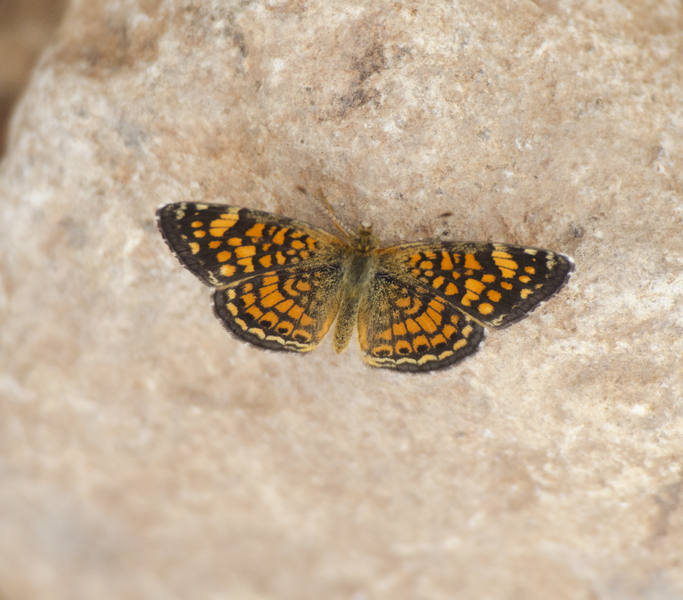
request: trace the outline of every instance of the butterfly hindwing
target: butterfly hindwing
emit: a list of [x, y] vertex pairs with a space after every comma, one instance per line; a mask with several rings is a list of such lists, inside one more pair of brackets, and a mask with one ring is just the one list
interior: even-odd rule
[[265, 349], [304, 352], [314, 349], [321, 341], [329, 329], [337, 313], [339, 304], [339, 288], [342, 278], [342, 271], [331, 267], [308, 271], [280, 272], [272, 271], [237, 282], [226, 288], [214, 291], [214, 312], [228, 330], [237, 337]]
[[565, 284], [574, 268], [572, 259], [562, 254], [540, 249], [492, 243], [445, 242], [441, 243], [419, 243], [400, 245], [379, 250], [379, 270], [391, 272], [403, 281], [427, 286], [431, 291], [480, 323], [492, 327], [505, 327], [524, 317], [539, 304], [552, 296]]
[[410, 286], [399, 282], [384, 273], [374, 278], [360, 305], [358, 317], [358, 332], [362, 355], [365, 362], [376, 367], [391, 368], [401, 371], [428, 371], [447, 367], [473, 353], [485, 335], [484, 328], [422, 285]]
[[206, 284], [219, 289], [235, 281], [246, 279], [264, 272], [304, 268], [311, 270], [322, 264], [334, 266], [341, 261], [344, 245], [333, 235], [301, 222], [260, 211], [225, 205], [183, 202], [161, 206], [157, 212], [158, 226], [164, 238], [181, 263]]

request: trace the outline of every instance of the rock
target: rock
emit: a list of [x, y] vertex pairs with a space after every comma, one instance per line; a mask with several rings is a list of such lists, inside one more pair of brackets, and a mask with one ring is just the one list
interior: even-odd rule
[[[0, 594], [7, 598], [416, 598], [675, 598], [683, 595], [681, 481], [683, 278], [681, 14], [675, 5], [536, 3], [265, 2], [155, 1], [119, 4], [84, 0], [71, 6], [57, 44], [43, 58], [14, 117], [8, 153], [0, 168], [0, 470]], [[335, 231], [320, 190], [348, 229], [369, 220], [385, 245], [425, 239], [491, 240], [547, 248], [572, 255], [578, 267], [567, 288], [527, 319], [506, 330], [491, 331], [480, 352], [450, 370], [416, 376], [369, 368], [359, 358], [356, 341], [344, 355], [334, 354], [330, 338], [308, 356], [261, 352], [228, 336], [209, 310], [210, 291], [180, 267], [155, 228], [155, 209], [161, 204], [183, 201], [219, 202], [274, 212]]]

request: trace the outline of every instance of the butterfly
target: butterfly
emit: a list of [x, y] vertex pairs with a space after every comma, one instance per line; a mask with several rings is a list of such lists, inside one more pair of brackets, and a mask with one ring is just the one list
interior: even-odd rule
[[182, 202], [159, 207], [156, 217], [161, 234], [179, 261], [205, 284], [213, 288], [214, 313], [228, 331], [240, 339], [261, 348], [278, 351], [307, 352], [318, 346], [336, 319], [332, 344], [338, 354], [346, 349], [356, 326], [363, 360], [371, 366], [406, 371], [429, 371], [451, 366], [474, 352], [485, 336], [485, 327], [503, 328], [523, 318], [564, 286], [575, 267], [570, 256], [535, 248], [488, 242], [416, 242], [381, 248], [369, 225], [361, 225], [356, 235], [343, 240], [322, 229], [275, 214], [228, 205]]

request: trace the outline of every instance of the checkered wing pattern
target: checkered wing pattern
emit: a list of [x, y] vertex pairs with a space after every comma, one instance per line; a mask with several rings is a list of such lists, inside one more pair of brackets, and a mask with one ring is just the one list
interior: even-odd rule
[[301, 222], [259, 211], [224, 205], [180, 203], [162, 206], [157, 213], [159, 229], [171, 249], [183, 265], [206, 284], [214, 288], [214, 312], [228, 330], [239, 338], [266, 349], [299, 352], [310, 351], [318, 345], [334, 320], [339, 306], [339, 287], [342, 280], [342, 263], [347, 247], [331, 234]]
[[406, 284], [418, 284], [428, 288], [432, 294], [486, 326], [493, 327], [505, 327], [523, 318], [539, 304], [552, 296], [565, 284], [574, 267], [572, 259], [562, 254], [540, 249], [492, 243], [412, 243], [379, 250], [379, 272], [390, 272]]
[[218, 288], [271, 271], [313, 269], [321, 265], [333, 267], [340, 265], [345, 246], [333, 235], [301, 222], [260, 211], [225, 205], [189, 203], [178, 203], [162, 206], [157, 212], [158, 226], [169, 247], [183, 265], [207, 285]]
[[307, 352], [319, 345], [335, 318], [339, 307], [339, 289], [342, 279], [341, 269], [321, 268], [315, 270], [270, 272], [250, 278], [214, 292], [214, 312], [223, 323], [226, 329], [239, 338], [266, 349], [299, 352]]
[[359, 340], [363, 359], [372, 366], [395, 369], [401, 371], [428, 371], [447, 367], [473, 353], [485, 335], [485, 329], [439, 296], [426, 286], [420, 285], [412, 286], [402, 284], [387, 274], [375, 277], [359, 308], [358, 323]]

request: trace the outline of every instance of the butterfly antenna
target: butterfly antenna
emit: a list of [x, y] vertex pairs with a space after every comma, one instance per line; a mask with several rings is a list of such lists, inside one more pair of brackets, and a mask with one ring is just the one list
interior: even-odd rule
[[331, 216], [335, 226], [338, 230], [342, 232], [347, 239], [351, 239], [353, 236], [347, 231], [343, 227], [338, 221], [331, 206], [324, 193], [322, 189], [320, 189], [319, 194]]

